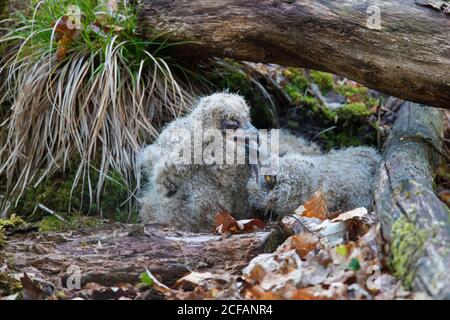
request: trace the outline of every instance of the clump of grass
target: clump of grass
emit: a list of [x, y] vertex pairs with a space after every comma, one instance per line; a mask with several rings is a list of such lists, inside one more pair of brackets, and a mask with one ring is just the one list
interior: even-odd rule
[[[6, 80], [3, 86], [0, 102], [10, 101], [10, 108], [7, 120], [3, 122], [6, 132], [0, 153], [0, 173], [9, 193], [20, 194], [31, 181], [37, 184], [56, 169], [63, 169], [71, 158], [76, 157], [81, 160], [73, 184], [86, 183], [89, 193], [99, 198], [109, 170], [113, 168], [122, 174], [128, 184], [138, 180], [139, 174], [136, 164], [136, 152], [157, 135], [157, 128], [164, 119], [174, 118], [189, 109], [192, 99], [186, 88], [175, 74], [176, 64], [163, 54], [165, 48], [174, 44], [166, 43], [162, 34], [155, 34], [153, 39], [142, 40], [135, 34], [136, 24], [135, 8], [126, 1], [110, 0], [103, 2], [96, 0], [45, 0], [37, 2], [32, 0], [31, 7], [12, 18], [14, 25], [0, 41], [9, 45], [9, 52], [3, 59], [0, 70]], [[90, 173], [95, 159], [99, 165], [95, 169], [101, 174], [96, 186], [92, 187]]]

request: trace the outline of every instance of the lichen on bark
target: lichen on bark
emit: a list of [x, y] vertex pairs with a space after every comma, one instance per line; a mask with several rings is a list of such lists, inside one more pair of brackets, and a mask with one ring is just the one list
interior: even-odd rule
[[414, 223], [405, 216], [400, 216], [394, 223], [392, 227], [391, 264], [395, 275], [403, 280], [405, 287], [411, 289], [413, 285], [415, 277], [415, 263], [422, 254], [423, 252], [425, 243], [428, 237], [426, 231], [417, 229]]

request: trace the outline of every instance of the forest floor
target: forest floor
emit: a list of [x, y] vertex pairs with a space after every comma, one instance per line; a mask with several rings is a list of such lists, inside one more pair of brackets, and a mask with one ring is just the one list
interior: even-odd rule
[[276, 223], [263, 224], [258, 220], [236, 222], [229, 214], [219, 213], [220, 232], [193, 234], [153, 225], [113, 223], [102, 223], [97, 226], [62, 232], [41, 233], [24, 223], [9, 229], [8, 240], [3, 249], [0, 287], [6, 299], [212, 299], [387, 299], [423, 298], [427, 296], [409, 292], [392, 274], [376, 217], [363, 208], [340, 214], [327, 213], [323, 196], [318, 192], [298, 211]]
[[[319, 190], [300, 208], [280, 221], [253, 220], [235, 221], [229, 213], [218, 213], [216, 227], [210, 232], [198, 234], [182, 232], [153, 224], [125, 223], [119, 218], [79, 217], [60, 208], [68, 202], [60, 196], [71, 189], [60, 183], [71, 174], [44, 184], [41, 188], [27, 191], [14, 212], [34, 218], [24, 220], [15, 216], [0, 222], [0, 299], [294, 299], [407, 299], [426, 298], [426, 294], [409, 292], [410, 284], [401, 282], [395, 277], [396, 271], [389, 256], [389, 248], [382, 238], [379, 221], [375, 215], [364, 208], [356, 208], [349, 212], [327, 212], [325, 199]], [[226, 63], [218, 79], [212, 79], [221, 87], [242, 93], [253, 107], [252, 113], [255, 124], [258, 128], [279, 127], [286, 128], [319, 144], [325, 151], [338, 147], [361, 145], [381, 146], [395, 118], [395, 114], [402, 101], [370, 90], [352, 81], [320, 72], [263, 65]], [[443, 163], [436, 172], [436, 192], [445, 203], [450, 204], [450, 174], [448, 163]], [[103, 206], [103, 213], [111, 209], [118, 201]], [[450, 142], [450, 128], [447, 120], [446, 143]], [[35, 217], [36, 206], [44, 209], [39, 217]], [[122, 194], [122, 189], [113, 194]]]

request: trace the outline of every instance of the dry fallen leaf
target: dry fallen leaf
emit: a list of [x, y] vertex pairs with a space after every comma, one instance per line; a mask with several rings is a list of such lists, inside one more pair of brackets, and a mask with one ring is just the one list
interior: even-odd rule
[[55, 37], [57, 41], [57, 48], [56, 57], [58, 61], [62, 61], [66, 56], [68, 51], [71, 44], [76, 38], [80, 36], [80, 30], [73, 25], [73, 21], [67, 16], [63, 16], [60, 20], [53, 24], [55, 31]]
[[443, 190], [438, 193], [439, 198], [449, 206], [450, 206], [450, 190]]
[[301, 258], [304, 259], [308, 253], [316, 249], [318, 243], [318, 239], [315, 235], [306, 232], [302, 232], [302, 233], [289, 237], [279, 248], [276, 252], [279, 253], [286, 252], [290, 250], [294, 249]]
[[223, 235], [240, 233], [251, 232], [257, 229], [261, 229], [265, 227], [264, 223], [259, 219], [235, 220], [233, 216], [229, 213], [225, 211], [217, 213], [215, 220], [215, 231], [218, 233]]
[[316, 218], [321, 219], [319, 220], [324, 220], [328, 218], [328, 211], [325, 197], [322, 191], [318, 190], [301, 206], [297, 209], [295, 211], [296, 214], [303, 217]]
[[367, 233], [369, 229], [375, 222], [375, 220], [372, 215], [369, 214], [366, 208], [361, 207], [341, 214], [337, 217], [331, 220], [333, 222], [345, 222], [348, 235], [348, 238], [352, 240], [357, 240], [361, 236]]
[[302, 277], [302, 271], [301, 267], [302, 262], [300, 258], [294, 250], [290, 250], [279, 254], [275, 253], [265, 254], [261, 254], [253, 259], [242, 271], [243, 277], [248, 283], [255, 284], [259, 284], [263, 290], [277, 290], [282, 288], [288, 284], [296, 284], [300, 282]]
[[313, 288], [308, 287], [306, 288], [302, 288], [298, 289], [292, 293], [292, 294], [289, 298], [289, 299], [296, 300], [315, 300], [324, 299], [319, 296], [316, 293]]
[[236, 233], [239, 231], [239, 227], [237, 222], [231, 214], [225, 211], [224, 211], [217, 213], [217, 214], [215, 218], [215, 231], [220, 234], [232, 233]]
[[36, 286], [26, 273], [24, 271], [23, 277], [19, 279], [21, 283], [23, 288], [22, 293], [23, 299], [26, 300], [42, 300], [44, 297], [44, 292], [40, 288]]
[[255, 219], [238, 220], [237, 222], [241, 230], [241, 232], [251, 232], [258, 229], [263, 229], [265, 226], [264, 222], [261, 220], [257, 218], [253, 218]]
[[341, 214], [337, 217], [331, 220], [333, 222], [342, 221], [344, 222], [351, 219], [362, 219], [367, 218], [368, 214], [368, 212], [366, 208], [362, 207], [355, 209]]

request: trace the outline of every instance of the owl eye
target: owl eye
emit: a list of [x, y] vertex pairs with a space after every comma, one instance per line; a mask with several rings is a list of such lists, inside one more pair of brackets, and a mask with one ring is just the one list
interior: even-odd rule
[[240, 126], [240, 122], [236, 120], [230, 119], [226, 120], [223, 120], [221, 124], [221, 127], [222, 131], [229, 129], [235, 130], [239, 128]]
[[267, 186], [271, 189], [275, 186], [276, 182], [276, 176], [272, 175], [266, 175], [265, 174], [264, 179], [266, 186]]

